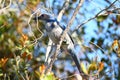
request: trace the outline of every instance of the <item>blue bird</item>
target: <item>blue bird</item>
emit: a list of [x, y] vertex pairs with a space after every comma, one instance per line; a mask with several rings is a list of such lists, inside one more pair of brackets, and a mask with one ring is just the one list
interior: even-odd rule
[[[40, 20], [45, 24], [45, 28], [48, 36], [52, 41], [54, 44], [58, 44], [58, 43], [60, 40], [60, 38], [65, 28], [65, 27], [60, 25], [60, 24], [57, 20], [57, 19], [52, 16], [48, 14], [42, 14], [39, 16], [32, 19], [36, 20]], [[65, 35], [65, 39], [63, 41], [64, 44], [61, 46], [61, 50], [67, 51], [71, 56], [75, 63], [80, 73], [82, 73], [82, 72], [80, 69], [79, 59], [78, 61], [77, 57], [74, 52], [74, 43], [72, 39], [68, 33], [66, 34]]]

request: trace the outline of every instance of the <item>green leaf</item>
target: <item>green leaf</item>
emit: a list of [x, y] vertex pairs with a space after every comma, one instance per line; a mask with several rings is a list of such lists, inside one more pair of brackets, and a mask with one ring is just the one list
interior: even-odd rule
[[44, 76], [42, 80], [56, 80], [55, 75], [54, 77], [53, 73], [51, 73], [47, 74], [45, 77]]
[[100, 22], [101, 22], [106, 19], [108, 15], [101, 15], [97, 17], [97, 21]]

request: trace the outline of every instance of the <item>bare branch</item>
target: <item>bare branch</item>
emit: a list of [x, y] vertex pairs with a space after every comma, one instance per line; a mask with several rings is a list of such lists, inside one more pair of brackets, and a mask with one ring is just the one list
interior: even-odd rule
[[81, 24], [77, 26], [77, 27], [73, 32], [73, 33], [83, 26], [83, 25], [96, 18], [101, 15], [102, 12], [106, 11], [111, 7], [115, 4], [114, 3], [118, 1], [119, 0], [116, 0], [112, 3], [106, 8], [100, 11], [93, 17], [85, 21]]
[[78, 74], [73, 74], [73, 75], [66, 77], [61, 78], [61, 80], [68, 79], [74, 77], [78, 78], [76, 79], [78, 80], [82, 80], [82, 77]]
[[[28, 26], [29, 26], [30, 31], [34, 37], [37, 43], [37, 40], [33, 32], [32, 31], [30, 23], [31, 20], [33, 16], [34, 15], [41, 10], [40, 9], [38, 9], [34, 13], [30, 15], [29, 19], [28, 19]], [[42, 34], [40, 38], [44, 35], [43, 34], [39, 29], [40, 33]], [[37, 22], [37, 28], [38, 28], [38, 22]], [[38, 21], [38, 20], [37, 20]]]
[[0, 14], [5, 11], [5, 10], [11, 6], [12, 1], [10, 0], [9, 5], [1, 9], [0, 10]]
[[70, 0], [66, 0], [66, 1], [63, 6], [61, 10], [58, 15], [57, 20], [60, 21], [66, 9], [68, 8]]
[[49, 61], [51, 61], [50, 57], [49, 59], [49, 54], [51, 50], [52, 45], [53, 43], [51, 39], [49, 39], [48, 45], [46, 50], [45, 59], [45, 63], [46, 61], [49, 65]]
[[101, 50], [104, 54], [106, 54], [104, 50], [98, 45], [92, 42], [88, 42], [91, 44], [95, 46]]
[[[35, 12], [31, 14], [29, 18], [27, 23], [30, 30], [30, 32], [34, 38], [34, 41], [32, 41], [33, 43], [29, 46], [36, 44], [38, 39], [41, 39], [43, 35], [42, 31], [39, 30], [38, 25], [38, 19], [37, 22], [37, 28], [38, 30], [41, 34], [42, 35], [38, 38], [37, 39], [32, 30], [32, 28], [30, 22], [34, 14], [35, 15], [38, 11], [39, 13], [40, 9], [36, 9], [38, 10], [35, 10]], [[26, 47], [29, 45], [25, 46]], [[37, 16], [38, 16], [38, 15], [37, 14]]]

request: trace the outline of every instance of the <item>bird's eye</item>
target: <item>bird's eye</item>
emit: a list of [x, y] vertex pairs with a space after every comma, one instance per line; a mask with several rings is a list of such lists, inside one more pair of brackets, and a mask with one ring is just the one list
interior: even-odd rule
[[49, 15], [45, 14], [43, 14], [42, 13], [41, 18], [45, 19], [49, 19]]
[[41, 17], [44, 17], [44, 14], [42, 14]]

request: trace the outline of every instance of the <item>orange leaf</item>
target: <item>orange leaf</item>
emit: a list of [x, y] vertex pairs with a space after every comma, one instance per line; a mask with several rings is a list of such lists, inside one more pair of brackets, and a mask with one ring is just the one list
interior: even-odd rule
[[30, 54], [28, 54], [27, 57], [28, 60], [31, 60], [32, 59], [32, 55]]
[[117, 53], [118, 57], [120, 57], [120, 45], [118, 40], [114, 40], [112, 45], [112, 49]]
[[39, 70], [41, 74], [44, 73], [45, 69], [45, 65], [43, 63], [39, 68]]
[[118, 50], [119, 44], [118, 40], [114, 40], [112, 44], [112, 49], [116, 50], [114, 51]]
[[102, 71], [104, 67], [104, 62], [100, 62], [98, 68], [98, 72]]
[[0, 61], [0, 67], [4, 68], [8, 60], [8, 58], [1, 58]]
[[22, 33], [19, 34], [21, 34], [20, 41], [21, 45], [24, 47], [25, 44], [28, 39], [28, 36]]
[[27, 52], [23, 52], [25, 53], [22, 53], [21, 57], [24, 59], [26, 58], [27, 54]]
[[22, 33], [22, 37], [24, 41], [27, 41], [28, 40], [28, 36]]

